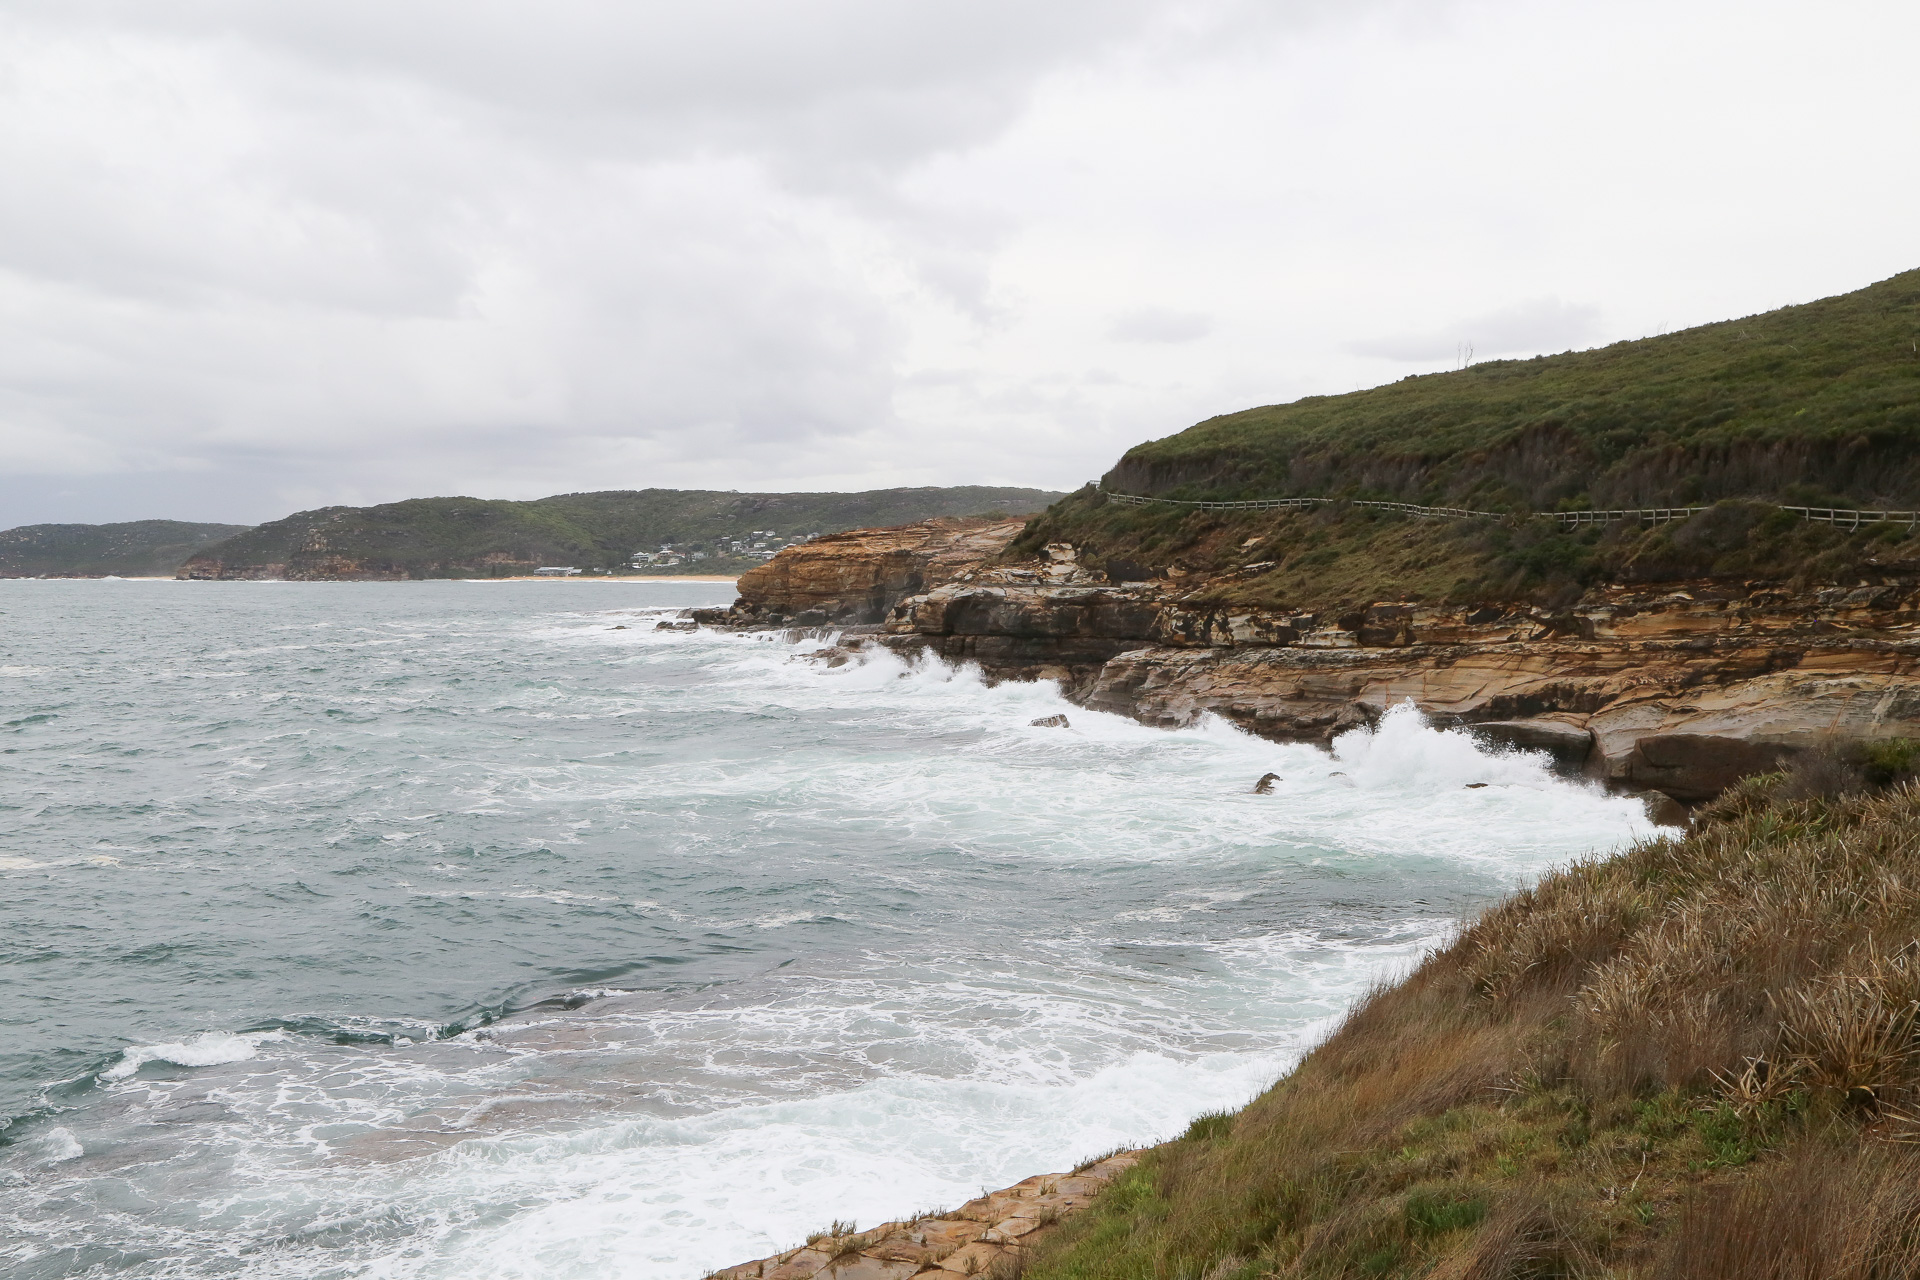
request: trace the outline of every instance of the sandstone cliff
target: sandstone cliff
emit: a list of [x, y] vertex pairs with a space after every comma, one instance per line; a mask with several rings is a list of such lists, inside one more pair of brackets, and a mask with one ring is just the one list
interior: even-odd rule
[[885, 619], [898, 601], [941, 586], [979, 567], [1004, 550], [1025, 524], [1020, 519], [932, 519], [894, 528], [863, 529], [824, 537], [788, 549], [740, 576], [740, 599], [731, 611], [698, 610], [703, 620], [748, 625], [816, 625], [831, 622], [871, 625]]
[[1232, 611], [1199, 602], [1208, 584], [1166, 580], [1117, 583], [1079, 565], [1074, 547], [1054, 543], [1032, 562], [1003, 564], [998, 557], [1019, 530], [1015, 523], [930, 522], [900, 529], [861, 531], [790, 550], [740, 581], [741, 599], [730, 611], [707, 611], [705, 622], [737, 625], [878, 624], [878, 642], [977, 664], [994, 679], [1056, 679], [1075, 702], [1165, 726], [1182, 726], [1212, 712], [1272, 739], [1322, 742], [1408, 699], [1441, 724], [1472, 726], [1494, 741], [1551, 752], [1568, 771], [1693, 803], [1821, 745], [1920, 736], [1920, 583], [1899, 579], [1794, 591], [1764, 580], [1598, 587], [1566, 609], [1504, 604], [1438, 605], [1389, 600], [1337, 611]]

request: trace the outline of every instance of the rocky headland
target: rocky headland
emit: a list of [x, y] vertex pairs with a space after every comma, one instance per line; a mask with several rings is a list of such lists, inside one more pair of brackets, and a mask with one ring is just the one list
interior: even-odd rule
[[1550, 752], [1566, 771], [1696, 804], [1797, 754], [1825, 746], [1920, 736], [1920, 583], [1891, 573], [1879, 581], [1795, 589], [1777, 582], [1712, 580], [1601, 586], [1559, 609], [1497, 601], [1442, 605], [1386, 600], [1336, 611], [1231, 610], [1204, 602], [1217, 584], [1210, 579], [1118, 581], [1082, 564], [1075, 546], [1055, 543], [1027, 561], [1007, 558], [1018, 522], [935, 521], [894, 529], [857, 531], [789, 550], [741, 578], [735, 606], [698, 615], [709, 625], [745, 627], [835, 626], [851, 645], [877, 644], [977, 664], [991, 679], [1056, 679], [1072, 702], [1175, 728], [1211, 712], [1272, 740], [1324, 743], [1342, 730], [1372, 723], [1391, 705], [1410, 700], [1437, 724], [1469, 727], [1493, 741]]
[[980, 512], [1030, 512], [1061, 496], [1050, 491], [1000, 487], [894, 488], [853, 493], [758, 493], [657, 489], [563, 494], [528, 502], [439, 496], [359, 508], [340, 506], [304, 511], [208, 542], [167, 566], [178, 578], [195, 580], [382, 581], [526, 575], [544, 566], [571, 567], [596, 574], [630, 573], [635, 553], [673, 549], [673, 576], [720, 571], [730, 575], [758, 563], [766, 548], [817, 534]]
[[[1086, 1209], [1008, 1255], [894, 1255], [836, 1240], [727, 1274], [730, 1280], [791, 1280], [833, 1269], [1022, 1267], [1031, 1280], [1400, 1276], [1920, 1276], [1920, 760], [1920, 271], [1851, 294], [1602, 349], [1510, 360], [1226, 414], [1130, 449], [1106, 476], [1024, 524], [926, 524], [828, 539], [743, 576], [733, 608], [700, 612], [705, 626], [809, 628], [840, 637], [821, 659], [839, 665], [871, 645], [976, 664], [992, 680], [1054, 679], [1075, 703], [1172, 728], [1215, 714], [1273, 740], [1324, 743], [1409, 701], [1435, 723], [1552, 755], [1564, 772], [1641, 793], [1685, 828], [1556, 872], [1489, 911], [1402, 981], [1373, 992], [1289, 1074], [1239, 1113], [1198, 1117], [1184, 1136], [1148, 1150]], [[918, 1223], [888, 1224], [926, 1250], [949, 1247]]]

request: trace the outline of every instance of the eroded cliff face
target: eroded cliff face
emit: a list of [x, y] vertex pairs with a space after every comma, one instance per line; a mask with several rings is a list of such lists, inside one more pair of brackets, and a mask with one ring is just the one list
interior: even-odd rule
[[1024, 521], [944, 518], [891, 528], [867, 529], [825, 536], [784, 550], [738, 579], [739, 601], [729, 610], [700, 610], [695, 614], [705, 622], [738, 625], [874, 624], [886, 618], [898, 601], [939, 587], [977, 569], [1002, 552], [1023, 527]]
[[860, 532], [781, 553], [755, 582], [742, 581], [742, 604], [708, 621], [800, 623], [880, 620], [878, 643], [978, 663], [992, 678], [1056, 679], [1075, 702], [1173, 728], [1216, 713], [1270, 739], [1324, 742], [1408, 699], [1438, 723], [1472, 727], [1493, 740], [1551, 752], [1567, 770], [1692, 802], [1822, 744], [1920, 735], [1920, 584], [1895, 581], [1794, 592], [1768, 582], [1686, 582], [1647, 588], [1600, 588], [1568, 609], [1384, 601], [1338, 612], [1228, 611], [1201, 604], [1205, 583], [1113, 583], [1080, 567], [1073, 547], [1055, 544], [1031, 565], [993, 563], [1018, 527], [1010, 524], [966, 530], [925, 526]]

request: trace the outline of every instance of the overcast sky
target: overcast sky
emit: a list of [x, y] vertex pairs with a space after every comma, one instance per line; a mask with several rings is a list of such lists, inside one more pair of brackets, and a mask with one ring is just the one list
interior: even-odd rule
[[1590, 346], [1843, 292], [1920, 264], [1920, 120], [1914, 88], [1920, 5], [1899, 2], [1180, 0], [0, 0], [0, 524], [162, 517], [253, 522], [311, 506], [455, 493], [505, 497], [653, 486], [776, 490], [986, 482], [1071, 487], [1098, 475], [1128, 446], [1213, 414], [1453, 367], [1465, 343], [1481, 358]]

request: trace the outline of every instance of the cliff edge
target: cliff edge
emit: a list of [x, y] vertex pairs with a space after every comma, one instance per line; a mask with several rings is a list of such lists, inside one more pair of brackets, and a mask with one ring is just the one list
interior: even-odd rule
[[741, 579], [736, 606], [700, 613], [708, 624], [747, 626], [851, 625], [872, 632], [871, 642], [977, 665], [994, 679], [1055, 679], [1076, 703], [1172, 728], [1215, 713], [1272, 740], [1323, 742], [1409, 699], [1437, 724], [1471, 727], [1490, 741], [1550, 752], [1566, 772], [1697, 803], [1812, 750], [1920, 737], [1920, 574], [1888, 569], [1869, 582], [1799, 585], [1756, 579], [1601, 585], [1559, 608], [1508, 600], [1432, 603], [1384, 600], [1337, 608], [1265, 609], [1220, 604], [1216, 577], [1120, 582], [1081, 564], [1076, 547], [1055, 542], [1031, 560], [1008, 558], [1017, 523], [949, 521], [851, 533], [789, 550]]

